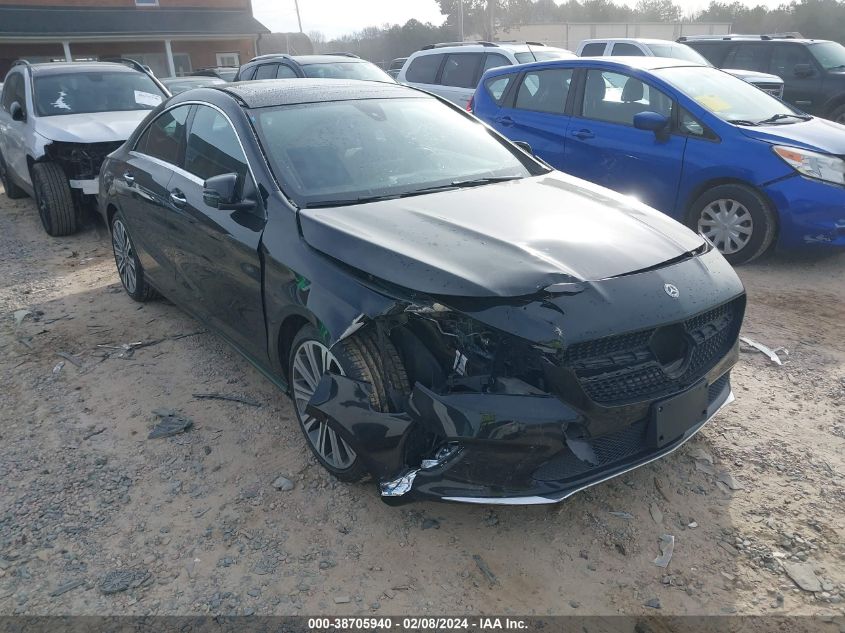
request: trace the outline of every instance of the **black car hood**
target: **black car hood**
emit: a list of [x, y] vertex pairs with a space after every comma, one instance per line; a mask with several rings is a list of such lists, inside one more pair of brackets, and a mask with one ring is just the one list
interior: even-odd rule
[[299, 210], [301, 227], [306, 243], [339, 261], [384, 280], [422, 293], [471, 297], [510, 297], [530, 295], [555, 283], [599, 280], [654, 267], [702, 247], [702, 238], [665, 215], [631, 199], [579, 179], [555, 172], [539, 177], [412, 197], [343, 207]]

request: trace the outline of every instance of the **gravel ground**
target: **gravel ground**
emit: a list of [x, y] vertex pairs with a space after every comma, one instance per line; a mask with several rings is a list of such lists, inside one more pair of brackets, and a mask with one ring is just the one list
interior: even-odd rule
[[[392, 508], [381, 503], [373, 484], [347, 485], [333, 480], [315, 463], [305, 445], [287, 398], [216, 336], [166, 301], [137, 305], [121, 291], [104, 228], [92, 224], [73, 237], [54, 239], [43, 234], [32, 201], [0, 197], [0, 615], [23, 614], [524, 614], [844, 614], [845, 608], [844, 486], [845, 460], [845, 254], [774, 257], [740, 270], [750, 298], [744, 336], [789, 351], [780, 367], [752, 348], [744, 348], [733, 378], [737, 400], [687, 445], [669, 457], [547, 507], [481, 507], [428, 503]], [[163, 440], [146, 438], [157, 421], [154, 409], [174, 410], [194, 421], [189, 431]], [[657, 566], [662, 534], [674, 536], [674, 552], [667, 568]], [[261, 406], [193, 397], [208, 391], [243, 397]]]

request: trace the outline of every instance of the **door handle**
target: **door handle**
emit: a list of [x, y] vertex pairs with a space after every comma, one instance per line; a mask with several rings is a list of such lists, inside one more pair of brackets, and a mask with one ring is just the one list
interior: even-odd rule
[[594, 134], [591, 130], [585, 129], [580, 129], [572, 133], [573, 136], [582, 140], [594, 138]]
[[171, 191], [169, 196], [170, 200], [175, 206], [180, 208], [183, 207], [187, 204], [187, 200], [184, 194], [180, 190], [176, 189]]
[[514, 125], [514, 122], [512, 118], [508, 116], [503, 116], [496, 119], [496, 122], [503, 126], [508, 127]]
[[127, 185], [131, 186], [135, 183], [135, 179], [134, 175], [130, 172], [126, 172], [125, 174], [124, 172], [123, 178]]

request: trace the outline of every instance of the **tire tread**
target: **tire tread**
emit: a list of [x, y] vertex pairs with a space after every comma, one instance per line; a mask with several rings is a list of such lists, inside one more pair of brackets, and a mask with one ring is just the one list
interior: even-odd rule
[[46, 200], [48, 210], [51, 220], [51, 228], [44, 227], [50, 235], [56, 237], [69, 235], [75, 233], [77, 229], [77, 215], [70, 188], [66, 175], [58, 164], [49, 162], [35, 163], [32, 168], [33, 184], [38, 198], [44, 196]]

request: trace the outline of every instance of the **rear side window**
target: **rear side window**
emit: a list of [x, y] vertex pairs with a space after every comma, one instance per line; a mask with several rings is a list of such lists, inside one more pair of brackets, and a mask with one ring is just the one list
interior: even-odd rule
[[296, 74], [292, 68], [284, 64], [279, 64], [276, 74], [276, 78], [296, 78]]
[[266, 79], [272, 79], [276, 78], [277, 69], [279, 65], [275, 64], [265, 64], [258, 67], [253, 79], [257, 80]]
[[645, 56], [644, 52], [638, 47], [629, 43], [613, 43], [612, 54], [614, 56]]
[[412, 61], [406, 73], [406, 80], [413, 83], [434, 84], [439, 67], [443, 58], [443, 54], [433, 54], [431, 55], [423, 55], [418, 57]]
[[725, 61], [725, 66], [729, 68], [733, 68], [763, 72], [767, 72], [768, 70], [771, 47], [763, 44], [740, 44]]
[[440, 84], [446, 86], [465, 88], [475, 88], [482, 57], [482, 53], [458, 53], [447, 55], [446, 61], [442, 73]]
[[487, 91], [497, 105], [501, 105], [503, 99], [508, 87], [513, 79], [515, 75], [505, 75], [487, 79], [484, 84]]
[[602, 56], [604, 53], [606, 47], [606, 43], [588, 43], [582, 48], [581, 56], [585, 57], [596, 56]]
[[724, 61], [731, 47], [731, 42], [686, 42], [686, 44], [707, 59], [710, 63], [719, 68], [726, 67]]
[[12, 103], [16, 101], [20, 103], [21, 107], [25, 110], [26, 106], [24, 83], [23, 75], [17, 72], [10, 74], [3, 88], [2, 99], [2, 106], [4, 110], [9, 111]]
[[505, 56], [494, 53], [488, 53], [485, 58], [482, 74], [488, 70], [493, 68], [511, 65], [511, 63]]
[[228, 120], [218, 110], [205, 106], [199, 106], [192, 123], [185, 151], [185, 169], [203, 180], [222, 174], [237, 173], [241, 184], [248, 173], [247, 163], [236, 134]]
[[516, 97], [515, 108], [520, 109], [557, 114], [563, 114], [572, 77], [573, 69], [549, 69], [526, 73], [520, 86]]
[[164, 113], [154, 120], [141, 137], [136, 145], [135, 150], [174, 165], [180, 166], [180, 152], [185, 136], [185, 123], [191, 106], [187, 105], [175, 108]]

